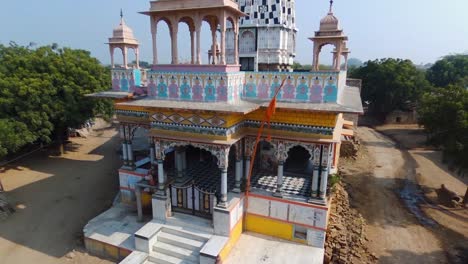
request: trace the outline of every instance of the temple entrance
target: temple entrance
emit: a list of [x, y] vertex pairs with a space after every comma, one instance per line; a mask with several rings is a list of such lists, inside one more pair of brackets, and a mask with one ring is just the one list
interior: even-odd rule
[[[164, 164], [165, 171], [167, 171], [171, 204], [173, 211], [194, 215], [206, 218], [211, 218], [215, 204], [220, 199], [221, 171], [218, 167], [216, 157], [206, 150], [189, 146], [184, 147], [179, 147], [172, 149], [170, 153], [166, 154], [166, 158]], [[233, 170], [228, 170], [228, 190], [233, 188], [234, 183]]]

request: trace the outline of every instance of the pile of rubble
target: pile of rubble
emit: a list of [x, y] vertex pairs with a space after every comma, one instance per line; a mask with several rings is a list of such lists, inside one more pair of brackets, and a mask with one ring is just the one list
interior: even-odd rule
[[340, 157], [347, 158], [351, 158], [355, 159], [357, 158], [357, 154], [360, 148], [360, 142], [358, 139], [354, 138], [353, 139], [342, 141], [342, 143], [340, 149]]
[[348, 194], [341, 183], [335, 185], [336, 186], [332, 202], [328, 229], [326, 238], [325, 253], [325, 259], [324, 263], [340, 264], [355, 263], [377, 263], [376, 255], [370, 254], [366, 246], [367, 240], [365, 233], [365, 228], [366, 224], [364, 218], [354, 209], [350, 208], [348, 197]]

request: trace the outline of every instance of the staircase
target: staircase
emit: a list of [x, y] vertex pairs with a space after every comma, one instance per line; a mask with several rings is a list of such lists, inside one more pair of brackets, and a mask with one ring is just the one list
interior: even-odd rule
[[165, 226], [157, 233], [157, 240], [152, 249], [148, 257], [147, 264], [157, 263], [160, 264], [191, 264], [200, 262], [200, 251], [211, 236], [210, 234], [197, 230], [171, 226]]

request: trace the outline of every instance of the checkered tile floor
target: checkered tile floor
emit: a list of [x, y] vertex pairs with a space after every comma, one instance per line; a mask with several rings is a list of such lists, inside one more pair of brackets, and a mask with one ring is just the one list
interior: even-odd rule
[[[196, 187], [201, 190], [213, 193], [218, 192], [219, 193], [221, 185], [221, 170], [217, 167], [216, 163], [210, 162], [200, 162], [195, 165], [193, 165], [187, 168], [186, 174], [188, 178], [192, 178]], [[233, 169], [228, 171], [228, 191], [233, 189], [235, 184], [235, 173]], [[174, 175], [173, 171], [167, 174]]]
[[[311, 178], [310, 176], [292, 173], [285, 171], [283, 178], [283, 182], [282, 193], [307, 197], [310, 197], [311, 193]], [[276, 192], [277, 182], [277, 176], [270, 172], [261, 170], [254, 172], [252, 179], [252, 188], [261, 189], [270, 192]]]

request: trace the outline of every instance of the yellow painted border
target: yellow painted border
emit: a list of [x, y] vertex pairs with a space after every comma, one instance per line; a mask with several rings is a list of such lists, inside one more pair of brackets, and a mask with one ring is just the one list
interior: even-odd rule
[[257, 233], [266, 235], [292, 241], [294, 237], [293, 236], [294, 229], [293, 224], [286, 223], [284, 222], [271, 219], [255, 215], [249, 214], [247, 213], [245, 217], [246, 226], [246, 230], [251, 231]]
[[218, 257], [221, 263], [226, 260], [234, 246], [235, 246], [241, 235], [243, 231], [243, 220], [241, 217], [240, 219], [233, 229], [232, 229], [229, 240], [219, 254]]

